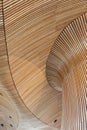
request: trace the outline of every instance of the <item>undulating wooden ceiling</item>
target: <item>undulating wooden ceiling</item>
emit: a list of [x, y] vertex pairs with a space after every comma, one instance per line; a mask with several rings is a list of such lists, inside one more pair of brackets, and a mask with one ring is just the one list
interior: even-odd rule
[[[0, 0], [0, 125], [0, 130], [37, 130], [61, 130], [61, 126], [63, 130], [86, 130], [86, 95], [86, 46], [86, 22], [87, 16], [85, 12], [87, 11], [87, 2], [84, 0]], [[69, 46], [69, 51], [66, 46], [66, 42]], [[61, 31], [66, 27], [65, 31], [61, 33]], [[69, 70], [69, 68], [74, 68], [72, 73], [72, 69]], [[62, 54], [60, 52], [62, 48]], [[66, 56], [65, 60], [63, 56]], [[62, 58], [63, 62], [60, 62]], [[82, 123], [81, 127], [80, 125], [81, 121]], [[54, 68], [56, 68], [56, 72]], [[75, 122], [79, 120], [79, 122]], [[68, 70], [65, 69], [68, 68]], [[50, 70], [53, 69], [53, 71]]]

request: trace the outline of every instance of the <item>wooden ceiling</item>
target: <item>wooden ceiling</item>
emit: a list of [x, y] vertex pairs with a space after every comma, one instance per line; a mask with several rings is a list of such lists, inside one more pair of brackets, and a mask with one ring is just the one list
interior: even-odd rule
[[[76, 127], [72, 127], [68, 126], [68, 120], [66, 125], [62, 122], [62, 118], [66, 116], [65, 120], [72, 118], [71, 123], [72, 123], [74, 117], [70, 115], [67, 116], [68, 112], [68, 108], [74, 107], [74, 102], [76, 98], [72, 101], [75, 90], [74, 86], [71, 93], [70, 88], [68, 91], [68, 85], [71, 87], [75, 85], [73, 80], [70, 85], [68, 82], [72, 80], [70, 76], [74, 77], [72, 72], [64, 79], [65, 81], [63, 85], [64, 90], [63, 97], [67, 100], [62, 100], [62, 90], [60, 86], [57, 92], [48, 81], [46, 77], [46, 67], [51, 48], [54, 44], [56, 39], [63, 29], [71, 22], [75, 19], [83, 14], [87, 11], [87, 2], [84, 0], [1, 0], [0, 3], [0, 92], [4, 101], [5, 94], [8, 97], [6, 102], [9, 102], [10, 109], [14, 108], [15, 118], [15, 122], [13, 113], [12, 120], [9, 117], [9, 107], [6, 113], [0, 109], [2, 114], [3, 112], [7, 118], [0, 116], [0, 121], [3, 119], [1, 123], [6, 127], [0, 126], [0, 130], [4, 130], [8, 129], [13, 130], [17, 128], [17, 130], [31, 130], [35, 129], [40, 130], [38, 129], [45, 130], [61, 130], [61, 121], [64, 127], [66, 128], [62, 130], [87, 130], [82, 128], [76, 129]], [[83, 78], [79, 80], [84, 80], [83, 68], [81, 70], [81, 66], [77, 66], [77, 67], [74, 71], [75, 75], [77, 75], [76, 70], [83, 76]], [[64, 102], [68, 101], [65, 108], [63, 102]], [[77, 95], [82, 94], [80, 90]], [[5, 101], [2, 106], [5, 107]], [[81, 111], [84, 111], [82, 106]], [[76, 79], [76, 82], [80, 82]], [[70, 93], [70, 99], [68, 96]], [[78, 108], [72, 111], [76, 111]], [[8, 117], [9, 121], [6, 121]], [[81, 65], [85, 66], [84, 63]], [[83, 28], [82, 32], [85, 30]], [[84, 42], [81, 42], [81, 46], [82, 44]], [[84, 90], [82, 88], [82, 93]], [[76, 43], [79, 40], [77, 39]], [[63, 112], [64, 107], [65, 111]], [[6, 94], [2, 93], [6, 92]], [[86, 56], [86, 50], [85, 53]], [[1, 107], [1, 101], [0, 104]], [[83, 34], [82, 37], [83, 39]], [[75, 76], [78, 77], [80, 76]], [[56, 84], [56, 79], [55, 82]], [[78, 89], [79, 91], [79, 86]], [[69, 113], [70, 114], [70, 110]]]
[[47, 78], [50, 85], [51, 86], [57, 90], [60, 91], [62, 91], [62, 104], [63, 102], [62, 111], [62, 130], [86, 130], [86, 95], [87, 91], [86, 84], [86, 63], [87, 47], [87, 43], [86, 39], [87, 35], [86, 28], [87, 30], [87, 13], [84, 13], [84, 14], [80, 16], [74, 20], [67, 26], [66, 27], [57, 38], [51, 50], [48, 58], [46, 70], [47, 74]]

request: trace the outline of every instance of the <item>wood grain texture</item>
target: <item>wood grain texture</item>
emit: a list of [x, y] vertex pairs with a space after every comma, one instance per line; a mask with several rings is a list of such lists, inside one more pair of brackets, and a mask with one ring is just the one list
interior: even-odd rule
[[[32, 127], [34, 128], [38, 127], [36, 128], [40, 129], [38, 128], [42, 128], [46, 127], [44, 128], [48, 127], [35, 117], [33, 113], [31, 113], [29, 109], [27, 109], [20, 97], [16, 89], [12, 78], [11, 73], [9, 66], [8, 54], [7, 50], [7, 46], [5, 30], [4, 19], [3, 5], [3, 1], [0, 1], [0, 91], [1, 95], [3, 95], [2, 91], [3, 89], [3, 92], [8, 94], [6, 95], [8, 95], [10, 100], [9, 99], [9, 103], [10, 105], [12, 101], [14, 105], [14, 110], [12, 111], [17, 111], [19, 123], [18, 121], [18, 128], [19, 130], [23, 130], [28, 128], [31, 129]], [[6, 124], [8, 124], [8, 122], [5, 122], [3, 119], [3, 123], [1, 120], [2, 118], [0, 118], [0, 127], [2, 130], [1, 124], [5, 124], [4, 125], [3, 129], [8, 129], [8, 127], [8, 125], [6, 128]], [[4, 111], [3, 118], [4, 118], [4, 117], [7, 112], [5, 113]], [[2, 112], [3, 109], [0, 107], [1, 108], [0, 112]], [[4, 95], [5, 99], [6, 98], [5, 93]], [[9, 126], [9, 129], [11, 129], [11, 126], [10, 128]], [[14, 129], [16, 128], [12, 128], [13, 130]], [[0, 100], [1, 102], [1, 97]]]
[[[47, 130], [50, 129], [54, 130], [56, 126], [56, 128], [60, 130], [62, 117], [62, 104], [62, 90], [60, 86], [61, 91], [56, 91], [48, 82], [46, 78], [46, 63], [51, 49], [57, 37], [66, 25], [70, 23], [74, 19], [83, 14], [87, 9], [87, 5], [85, 1], [81, 0], [24, 0], [1, 0], [0, 11], [1, 15], [0, 16], [2, 18], [0, 21], [0, 46], [0, 84], [3, 84], [4, 88], [6, 88], [9, 95], [15, 105], [15, 109], [18, 111], [19, 119], [19, 125], [18, 130], [31, 130], [32, 127], [39, 129], [43, 129]], [[66, 130], [71, 129], [66, 126], [69, 122], [65, 124], [62, 120], [62, 126], [65, 126]], [[67, 98], [66, 101], [70, 101], [67, 96], [67, 93], [64, 91], [63, 96]], [[65, 84], [69, 84], [68, 83], [70, 76], [67, 76], [67, 80], [65, 80]], [[63, 111], [63, 115], [67, 111], [68, 103], [65, 107], [65, 111]], [[84, 71], [79, 67], [80, 72], [83, 76]], [[69, 116], [64, 115], [65, 120]], [[68, 88], [64, 86], [64, 90]], [[74, 130], [78, 130], [75, 127]], [[80, 93], [78, 91], [78, 96]], [[51, 127], [47, 127], [47, 125], [50, 126]], [[78, 82], [78, 79], [75, 80]], [[56, 84], [56, 79], [55, 82]]]
[[85, 13], [74, 20], [65, 28], [64, 29], [57, 38], [50, 52], [47, 63], [47, 77], [49, 84], [57, 90], [60, 91], [62, 91], [63, 95], [63, 105], [62, 124], [62, 130], [86, 130], [87, 117], [86, 116], [87, 111], [86, 104], [87, 96], [86, 98], [87, 93], [86, 88], [86, 66], [87, 48], [86, 49], [87, 41], [86, 42], [87, 35], [86, 29], [87, 25], [87, 14]]

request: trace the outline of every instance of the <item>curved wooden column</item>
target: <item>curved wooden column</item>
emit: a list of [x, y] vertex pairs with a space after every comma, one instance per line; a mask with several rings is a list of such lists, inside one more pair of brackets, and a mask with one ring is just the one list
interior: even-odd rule
[[54, 45], [53, 46], [49, 55], [47, 65], [47, 78], [50, 85], [54, 88], [59, 91], [62, 91], [63, 95], [62, 100], [63, 100], [63, 104], [62, 111], [63, 109], [62, 120], [62, 130], [86, 130], [86, 93], [87, 95], [86, 88], [86, 53], [87, 49], [86, 47], [87, 43], [86, 38], [86, 31], [87, 23], [86, 25], [87, 18], [87, 14], [83, 14], [83, 15], [79, 17], [70, 23], [62, 32], [57, 38]]

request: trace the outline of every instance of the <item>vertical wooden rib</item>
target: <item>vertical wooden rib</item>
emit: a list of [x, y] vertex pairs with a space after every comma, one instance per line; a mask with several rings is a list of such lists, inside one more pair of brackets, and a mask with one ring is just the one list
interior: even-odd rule
[[55, 43], [52, 48], [48, 58], [47, 67], [47, 77], [49, 84], [57, 90], [60, 91], [62, 91], [63, 95], [63, 106], [62, 125], [62, 130], [86, 130], [86, 123], [87, 119], [86, 115], [87, 111], [86, 112], [87, 106], [86, 104], [87, 100], [86, 98], [87, 94], [87, 90], [86, 85], [87, 85], [86, 78], [86, 55], [86, 47], [87, 43], [86, 38], [86, 29], [87, 25], [86, 20], [87, 22], [86, 14], [82, 14], [84, 15], [80, 16], [69, 24], [61, 33], [56, 40]]

